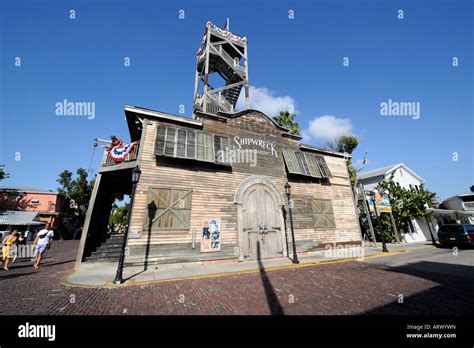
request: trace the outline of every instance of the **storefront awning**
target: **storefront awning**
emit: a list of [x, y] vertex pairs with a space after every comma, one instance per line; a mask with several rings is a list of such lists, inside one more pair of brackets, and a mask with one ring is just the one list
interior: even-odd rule
[[38, 217], [38, 212], [20, 211], [0, 211], [0, 225], [7, 225], [7, 226], [11, 225], [15, 226], [22, 225], [41, 225], [45, 222], [40, 221]]

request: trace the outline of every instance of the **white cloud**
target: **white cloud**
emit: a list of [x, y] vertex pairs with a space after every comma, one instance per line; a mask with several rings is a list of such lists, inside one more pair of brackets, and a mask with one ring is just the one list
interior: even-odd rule
[[[249, 99], [250, 109], [255, 109], [260, 111], [271, 117], [278, 115], [280, 111], [284, 111], [289, 110], [290, 106], [292, 106], [294, 110], [293, 113], [296, 113], [296, 102], [292, 97], [288, 96], [274, 96], [274, 93], [268, 89], [264, 87], [259, 87], [249, 86]], [[237, 110], [241, 110], [246, 109], [245, 100], [245, 94], [246, 93], [242, 92], [238, 100], [236, 107]]]
[[302, 131], [303, 141], [308, 142], [312, 140], [320, 141], [322, 143], [333, 143], [339, 136], [344, 135], [352, 134], [353, 128], [351, 119], [345, 118], [338, 118], [334, 116], [330, 115], [325, 115], [313, 118], [309, 123], [308, 127]]

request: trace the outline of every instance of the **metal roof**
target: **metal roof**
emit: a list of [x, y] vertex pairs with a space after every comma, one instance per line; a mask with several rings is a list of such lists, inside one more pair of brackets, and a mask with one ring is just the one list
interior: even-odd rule
[[422, 182], [426, 181], [422, 178], [407, 166], [403, 163], [397, 163], [399, 164], [395, 164], [375, 169], [365, 172], [358, 174], [358, 179], [361, 180], [380, 176], [384, 176], [396, 170], [397, 168], [402, 167], [416, 178]]
[[40, 225], [45, 223], [40, 221], [38, 217], [38, 212], [22, 211], [0, 211], [0, 225]]
[[58, 192], [56, 191], [39, 189], [37, 188], [22, 187], [8, 186], [0, 186], [0, 191], [16, 191], [30, 193], [35, 193], [54, 194], [58, 194]]

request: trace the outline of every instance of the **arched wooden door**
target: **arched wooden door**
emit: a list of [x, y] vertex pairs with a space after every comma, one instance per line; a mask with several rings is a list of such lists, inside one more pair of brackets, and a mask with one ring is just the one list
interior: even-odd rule
[[281, 207], [279, 206], [277, 197], [272, 189], [264, 183], [256, 183], [246, 189], [243, 195], [242, 206], [242, 227], [243, 239], [242, 237], [244, 255], [251, 259], [258, 259], [271, 258], [283, 256], [282, 219]]

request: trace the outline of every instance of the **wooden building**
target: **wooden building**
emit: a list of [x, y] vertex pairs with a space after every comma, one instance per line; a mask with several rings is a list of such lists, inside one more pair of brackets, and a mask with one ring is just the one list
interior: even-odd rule
[[[247, 83], [246, 39], [235, 43], [223, 28], [216, 31], [208, 22], [202, 46], [198, 54], [197, 71], [204, 66], [204, 78], [197, 74], [197, 78], [205, 83], [201, 94], [196, 86], [194, 116], [189, 118], [132, 106], [124, 107], [133, 149], [122, 162], [116, 163], [110, 159], [110, 153], [106, 152], [97, 178], [80, 245], [77, 262], [117, 260], [120, 236], [107, 236], [107, 220], [114, 197], [117, 193], [131, 194], [131, 170], [138, 165], [142, 172], [135, 194], [131, 217], [125, 262], [129, 264], [166, 263], [214, 260], [220, 259], [241, 260], [292, 256], [291, 234], [287, 198], [284, 187], [287, 182], [291, 184], [292, 212], [297, 251], [302, 254], [323, 248], [328, 244], [361, 244], [361, 239], [346, 162], [345, 155], [300, 144], [301, 137], [290, 133], [260, 111], [248, 109], [238, 112], [234, 111], [236, 101], [235, 92], [225, 92]], [[222, 75], [225, 83], [222, 89], [206, 86], [207, 74], [213, 71]], [[244, 68], [236, 68], [237, 59], [244, 58]], [[222, 51], [233, 59], [221, 59]], [[240, 77], [232, 77], [234, 67]], [[211, 43], [222, 48], [209, 48]], [[226, 73], [219, 73], [223, 69], [229, 69]]]

